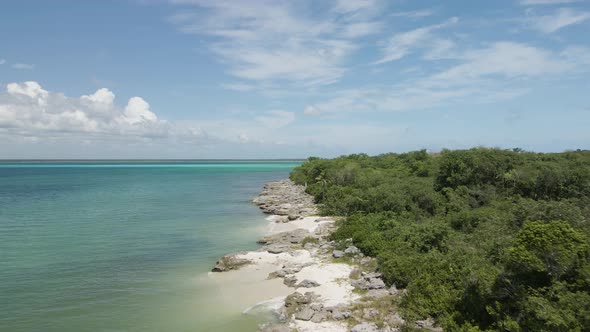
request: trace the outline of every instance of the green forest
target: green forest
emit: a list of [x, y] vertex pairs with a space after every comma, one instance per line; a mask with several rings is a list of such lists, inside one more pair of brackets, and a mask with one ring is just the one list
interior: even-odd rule
[[364, 254], [376, 257], [379, 270], [388, 284], [407, 289], [407, 293], [397, 304], [403, 317], [409, 321], [432, 316], [446, 331], [590, 331], [590, 163], [590, 151], [574, 151], [559, 153], [536, 153], [515, 149], [511, 150], [476, 148], [467, 150], [446, 150], [432, 155], [424, 150], [400, 154], [389, 153], [376, 156], [357, 154], [331, 159], [310, 158], [291, 172], [293, 182], [307, 186], [306, 191], [314, 196], [324, 215], [345, 216], [333, 236], [334, 240], [351, 239]]

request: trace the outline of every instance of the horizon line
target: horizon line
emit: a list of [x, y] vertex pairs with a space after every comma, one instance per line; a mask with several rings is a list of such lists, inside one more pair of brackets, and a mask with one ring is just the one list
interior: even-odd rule
[[144, 159], [121, 159], [117, 158], [103, 159], [80, 158], [76, 159], [0, 159], [0, 162], [19, 162], [23, 161], [32, 162], [40, 162], [51, 161], [49, 162], [61, 161], [65, 162], [66, 161], [70, 162], [75, 161], [303, 161], [307, 159], [307, 158], [264, 158], [243, 158], [245, 159], [237, 158], [225, 158], [203, 159], [196, 158], [192, 159], [174, 159], [170, 158], [158, 159], [152, 159], [148, 158]]

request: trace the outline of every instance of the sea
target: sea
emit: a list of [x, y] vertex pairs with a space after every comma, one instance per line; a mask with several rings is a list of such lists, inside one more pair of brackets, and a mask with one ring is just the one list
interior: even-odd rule
[[206, 281], [209, 272], [218, 258], [227, 253], [257, 248], [255, 241], [269, 227], [263, 213], [251, 202], [265, 183], [286, 178], [299, 161], [0, 161], [0, 331], [256, 331], [259, 324], [268, 318], [227, 309], [232, 298], [219, 299], [219, 290]]

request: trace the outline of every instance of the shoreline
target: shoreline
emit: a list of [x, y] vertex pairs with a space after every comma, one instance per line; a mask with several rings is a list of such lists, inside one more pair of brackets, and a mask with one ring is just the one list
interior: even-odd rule
[[[379, 274], [375, 270], [376, 263], [373, 258], [365, 257], [349, 240], [337, 243], [329, 240], [336, 227], [336, 218], [319, 216], [318, 208], [303, 186], [295, 185], [289, 179], [265, 184], [260, 194], [252, 202], [269, 215], [267, 235], [256, 241], [263, 246], [256, 250], [227, 254], [219, 259], [207, 276], [221, 286], [222, 294], [234, 305], [241, 306], [241, 313], [259, 315], [269, 319], [258, 328], [262, 332], [321, 331], [390, 332], [398, 331], [405, 323], [396, 311], [393, 302], [404, 293], [393, 287], [387, 289]], [[428, 322], [417, 325], [428, 330], [439, 331]]]

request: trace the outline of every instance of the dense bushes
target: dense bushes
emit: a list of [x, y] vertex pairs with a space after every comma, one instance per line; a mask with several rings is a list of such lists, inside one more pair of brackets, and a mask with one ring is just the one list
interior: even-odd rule
[[420, 151], [402, 154], [388, 154], [372, 157], [361, 154], [342, 157], [330, 160], [311, 158], [293, 171], [291, 177], [296, 183], [305, 184], [325, 214], [348, 216], [334, 235], [335, 240], [351, 238], [364, 253], [376, 257], [386, 282], [409, 289], [400, 306], [403, 314], [408, 320], [433, 316], [449, 331], [590, 331], [590, 184], [590, 151], [580, 151], [552, 154], [527, 153], [520, 150], [478, 149], [458, 151], [444, 151], [436, 156]]

